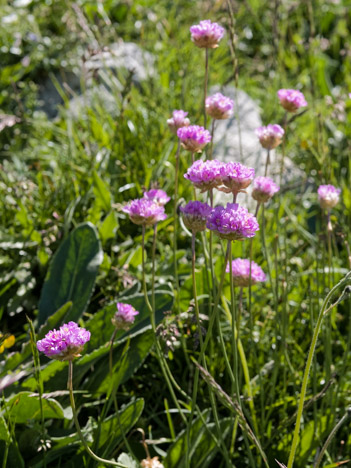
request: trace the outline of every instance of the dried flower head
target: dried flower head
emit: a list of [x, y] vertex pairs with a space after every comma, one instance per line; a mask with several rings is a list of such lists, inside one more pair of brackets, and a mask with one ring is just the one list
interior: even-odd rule
[[214, 119], [221, 120], [229, 118], [233, 114], [234, 102], [233, 100], [219, 93], [214, 94], [214, 95], [207, 97], [205, 103], [206, 113]]
[[222, 181], [221, 176], [221, 170], [224, 163], [217, 160], [197, 160], [188, 168], [187, 173], [183, 175], [185, 178], [193, 183], [195, 187], [201, 190], [201, 192], [204, 192], [220, 185]]
[[218, 206], [213, 209], [208, 218], [206, 226], [217, 234], [221, 239], [236, 240], [242, 240], [246, 238], [254, 237], [257, 230], [259, 230], [259, 225], [255, 216], [248, 212], [246, 208], [240, 206], [236, 203], [227, 203], [227, 207]]
[[339, 201], [341, 190], [337, 188], [332, 185], [321, 185], [318, 189], [318, 198], [321, 208], [330, 210], [332, 208], [336, 205]]
[[279, 191], [279, 187], [273, 180], [268, 177], [257, 177], [253, 182], [253, 186], [252, 197], [257, 201], [261, 203], [267, 202], [273, 195]]
[[201, 48], [214, 48], [218, 47], [218, 43], [222, 38], [225, 32], [224, 28], [216, 23], [212, 23], [211, 20], [203, 20], [198, 24], [190, 27], [191, 39], [195, 45]]
[[67, 324], [63, 324], [58, 330], [55, 329], [47, 333], [43, 339], [37, 342], [37, 347], [39, 351], [44, 352], [45, 355], [50, 358], [62, 361], [68, 360], [72, 360], [80, 355], [85, 343], [90, 340], [91, 333], [83, 328], [79, 327], [77, 323], [71, 321]]
[[281, 104], [283, 108], [289, 112], [295, 113], [300, 107], [307, 107], [307, 102], [304, 97], [303, 93], [298, 90], [290, 89], [280, 89], [277, 94]]
[[138, 225], [151, 226], [162, 220], [166, 219], [168, 217], [165, 213], [164, 207], [156, 203], [152, 200], [144, 198], [145, 199], [136, 199], [129, 202], [126, 206], [122, 208], [122, 212], [128, 213], [132, 222]]
[[169, 202], [170, 198], [166, 192], [160, 189], [152, 189], [144, 192], [144, 199], [146, 199], [151, 200], [159, 205], [163, 206]]
[[232, 192], [235, 194], [240, 192], [244, 190], [249, 186], [253, 179], [255, 175], [255, 169], [247, 167], [238, 162], [230, 162], [222, 165], [221, 172], [222, 182], [225, 188], [220, 189], [228, 193]]
[[198, 232], [206, 230], [206, 224], [207, 218], [212, 210], [210, 206], [206, 203], [203, 203], [199, 201], [190, 201], [184, 207], [180, 207], [180, 211], [183, 213], [183, 217], [184, 223], [187, 228], [195, 233]]
[[183, 147], [187, 150], [193, 153], [202, 151], [203, 147], [211, 141], [211, 136], [209, 131], [200, 126], [194, 125], [182, 127], [177, 130], [177, 135], [180, 140]]
[[285, 132], [281, 126], [277, 124], [270, 124], [267, 126], [263, 126], [256, 128], [255, 132], [263, 148], [270, 150], [276, 148], [282, 141], [283, 136]]
[[117, 311], [114, 315], [111, 321], [116, 328], [122, 330], [128, 330], [135, 320], [135, 316], [139, 314], [139, 312], [135, 310], [133, 306], [129, 304], [117, 303]]
[[189, 113], [182, 110], [174, 110], [172, 114], [172, 118], [168, 119], [167, 122], [168, 126], [172, 133], [177, 134], [177, 130], [182, 127], [189, 126], [190, 124], [190, 120], [186, 117]]
[[154, 458], [149, 457], [141, 461], [141, 464], [142, 468], [164, 468], [164, 465], [159, 461], [157, 456], [153, 457]]
[[[232, 261], [232, 273], [233, 281], [234, 285], [242, 287], [248, 287], [250, 283], [250, 260], [238, 258]], [[266, 281], [266, 276], [261, 267], [252, 261], [251, 264], [251, 284], [253, 285], [257, 283]], [[226, 272], [230, 274], [230, 264], [228, 263], [226, 268]]]

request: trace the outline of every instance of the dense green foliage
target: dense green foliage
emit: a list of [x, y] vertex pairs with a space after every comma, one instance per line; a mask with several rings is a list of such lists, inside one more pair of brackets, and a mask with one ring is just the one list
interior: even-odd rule
[[[214, 419], [207, 377], [202, 374], [193, 424], [188, 434], [161, 372], [141, 283], [141, 231], [119, 209], [122, 203], [142, 195], [143, 188], [156, 184], [172, 197], [174, 192], [176, 140], [165, 123], [173, 109], [187, 109], [192, 122], [202, 124], [204, 54], [189, 39], [189, 26], [207, 17], [226, 27], [226, 37], [210, 58], [210, 85], [236, 84], [260, 104], [263, 123], [283, 122], [283, 112], [275, 95], [280, 87], [302, 89], [309, 104], [307, 111], [290, 121], [285, 150], [302, 174], [282, 186], [280, 192], [259, 214], [261, 229], [253, 243], [253, 258], [269, 275], [267, 283], [244, 292], [240, 336], [249, 370], [258, 427], [257, 435], [272, 467], [277, 466], [275, 459], [287, 465], [304, 369], [316, 320], [326, 293], [350, 270], [351, 172], [351, 98], [351, 54], [349, 1], [307, 0], [303, 2], [231, 1], [234, 17], [230, 17], [227, 1], [111, 0], [14, 0], [1, 5], [0, 113], [17, 117], [17, 122], [0, 132], [0, 220], [0, 333], [15, 335], [16, 344], [0, 355], [0, 389], [9, 375], [14, 382], [4, 389], [0, 407], [0, 454], [7, 453], [7, 467], [98, 466], [84, 453], [73, 424], [67, 389], [67, 364], [32, 354], [28, 317], [34, 324], [37, 339], [71, 318], [92, 332], [82, 357], [75, 361], [74, 384], [80, 423], [90, 446], [103, 457], [116, 459], [123, 451], [140, 460], [146, 457], [137, 428], [143, 428], [152, 455], [158, 455], [166, 468], [186, 467], [185, 452], [190, 444], [191, 467], [226, 466], [226, 459], [210, 434], [223, 434], [234, 467], [263, 466], [259, 453], [236, 417], [237, 413], [217, 388], [214, 393], [218, 409], [219, 427]], [[193, 308], [190, 237], [179, 224], [177, 257], [180, 291], [177, 297], [173, 266], [173, 215], [170, 201], [167, 220], [158, 224], [156, 267], [156, 320], [161, 344], [173, 376], [182, 390], [176, 393], [185, 417], [189, 418], [195, 369], [192, 359], [200, 357]], [[344, 300], [325, 318], [312, 365], [295, 467], [313, 466], [316, 455], [351, 403], [351, 302]], [[118, 40], [135, 43], [155, 56], [154, 73], [138, 83], [126, 69], [87, 69], [83, 64]], [[109, 376], [107, 345], [114, 330], [111, 321], [117, 300], [130, 303], [141, 313], [129, 332], [118, 332], [113, 350], [114, 374]], [[324, 182], [342, 188], [342, 199], [332, 213], [332, 258], [328, 260], [327, 221], [318, 204], [316, 190]], [[207, 370], [223, 390], [233, 395], [217, 333], [212, 334], [207, 353]], [[207, 327], [209, 281], [200, 236], [197, 243], [196, 281], [203, 327]], [[351, 457], [351, 439], [347, 421], [334, 435], [323, 461], [327, 467]], [[223, 286], [226, 298], [220, 304], [221, 329], [229, 356], [232, 352], [230, 323], [228, 316], [230, 294], [228, 278]], [[182, 151], [180, 163], [179, 201], [190, 200], [193, 187], [181, 177], [189, 164], [189, 155]], [[240, 384], [245, 418], [252, 425], [248, 389], [239, 363]], [[146, 230], [147, 284], [151, 286], [151, 248], [153, 232]], [[214, 268], [218, 279], [223, 266], [223, 245], [216, 239]], [[233, 256], [249, 257], [250, 242], [234, 243]], [[61, 99], [57, 106], [44, 102], [49, 89]], [[79, 78], [75, 90], [66, 85], [73, 71]], [[106, 395], [117, 392], [118, 414]], [[109, 90], [109, 100], [98, 91], [103, 83]], [[133, 457], [122, 456], [121, 460], [133, 467]], [[166, 342], [170, 336], [177, 336], [171, 349]]]

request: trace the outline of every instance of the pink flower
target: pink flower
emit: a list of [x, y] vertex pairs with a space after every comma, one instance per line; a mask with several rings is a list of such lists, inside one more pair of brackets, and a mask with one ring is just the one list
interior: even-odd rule
[[318, 189], [318, 197], [321, 208], [330, 210], [332, 208], [336, 205], [339, 201], [341, 190], [336, 188], [332, 185], [321, 185]]
[[206, 222], [208, 217], [212, 210], [210, 206], [206, 203], [202, 203], [199, 201], [190, 201], [184, 207], [180, 207], [180, 210], [183, 214], [183, 218], [185, 226], [190, 230], [194, 232], [198, 232], [206, 230]]
[[152, 200], [153, 201], [159, 205], [163, 206], [169, 202], [170, 198], [166, 192], [160, 189], [152, 189], [144, 192], [144, 199]]
[[134, 309], [134, 307], [129, 304], [117, 303], [117, 311], [112, 319], [113, 325], [118, 329], [128, 330], [135, 320], [135, 316], [140, 313]]
[[259, 230], [259, 225], [255, 216], [248, 212], [246, 208], [240, 206], [236, 203], [227, 203], [227, 207], [218, 206], [213, 209], [209, 216], [206, 224], [207, 228], [215, 232], [221, 239], [236, 240], [242, 240], [246, 238], [254, 237], [257, 230]]
[[237, 162], [230, 162], [222, 165], [221, 172], [222, 182], [226, 188], [220, 189], [228, 193], [238, 193], [246, 189], [250, 184], [253, 179], [256, 171], [252, 168], [247, 167]]
[[198, 25], [194, 25], [190, 27], [191, 39], [195, 45], [201, 48], [214, 48], [218, 47], [218, 43], [222, 38], [225, 32], [224, 28], [216, 23], [212, 23], [211, 20], [202, 20]]
[[152, 200], [144, 198], [145, 199], [138, 199], [132, 200], [129, 204], [122, 208], [122, 211], [130, 215], [130, 220], [134, 223], [138, 225], [151, 226], [162, 220], [166, 219], [168, 217], [165, 213], [164, 207], [156, 203]]
[[[232, 273], [233, 281], [234, 285], [242, 287], [248, 287], [250, 283], [250, 260], [238, 258], [232, 261]], [[252, 261], [251, 264], [251, 284], [253, 285], [257, 283], [266, 281], [266, 276], [261, 267]], [[228, 263], [226, 268], [226, 272], [230, 274], [230, 264]]]
[[233, 113], [234, 104], [233, 100], [225, 96], [220, 93], [217, 93], [213, 95], [206, 98], [205, 106], [207, 114], [214, 119], [221, 120], [229, 118]]
[[221, 184], [221, 169], [224, 163], [217, 160], [197, 160], [188, 169], [186, 174], [184, 174], [184, 177], [193, 183], [195, 187], [201, 190], [201, 193], [211, 189], [216, 187]]
[[83, 328], [79, 327], [76, 323], [71, 321], [67, 324], [63, 324], [58, 330], [55, 329], [47, 333], [43, 339], [37, 342], [37, 347], [39, 351], [44, 352], [45, 355], [50, 358], [62, 361], [68, 360], [72, 360], [76, 357], [79, 357], [85, 343], [90, 340], [91, 333]]
[[300, 107], [307, 107], [307, 102], [302, 92], [292, 89], [280, 89], [277, 94], [283, 108], [289, 112], [295, 113]]
[[172, 118], [168, 119], [167, 122], [168, 126], [172, 133], [177, 134], [177, 130], [182, 127], [189, 126], [190, 124], [190, 120], [186, 117], [189, 113], [182, 110], [175, 110], [174, 112], [173, 110], [173, 114]]
[[279, 191], [279, 186], [277, 186], [273, 180], [268, 177], [257, 177], [253, 182], [253, 188], [252, 197], [257, 201], [261, 203], [267, 202], [275, 193]]
[[282, 138], [285, 132], [282, 127], [277, 124], [270, 124], [267, 126], [263, 126], [256, 128], [255, 132], [263, 148], [270, 150], [275, 148], [282, 142]]
[[177, 130], [177, 135], [181, 142], [183, 147], [187, 150], [193, 153], [197, 152], [201, 152], [204, 146], [211, 141], [211, 136], [209, 131], [200, 126], [193, 125], [191, 126], [182, 127]]

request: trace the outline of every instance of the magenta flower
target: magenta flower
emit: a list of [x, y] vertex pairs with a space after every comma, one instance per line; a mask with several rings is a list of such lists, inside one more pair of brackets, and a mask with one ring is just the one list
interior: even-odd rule
[[135, 316], [139, 314], [139, 312], [135, 310], [135, 308], [129, 304], [117, 303], [117, 311], [112, 319], [112, 323], [117, 329], [124, 330], [128, 330], [135, 320]]
[[[250, 260], [238, 258], [232, 261], [232, 273], [233, 281], [234, 285], [242, 287], [248, 287], [250, 283]], [[266, 281], [266, 276], [261, 267], [252, 261], [251, 264], [251, 284], [253, 285], [257, 283]], [[226, 273], [230, 273], [230, 266], [229, 261], [226, 268]]]
[[187, 150], [193, 153], [197, 152], [201, 152], [202, 148], [211, 141], [211, 136], [209, 131], [200, 126], [193, 125], [191, 126], [182, 127], [177, 130], [177, 135], [181, 142], [183, 147]]
[[174, 112], [173, 110], [172, 118], [168, 119], [167, 122], [168, 126], [172, 133], [177, 134], [177, 130], [182, 127], [189, 126], [190, 124], [190, 120], [186, 117], [189, 113], [182, 110], [175, 110]]
[[276, 148], [282, 141], [283, 136], [285, 132], [282, 127], [277, 124], [270, 124], [267, 126], [263, 126], [256, 128], [255, 132], [263, 148], [270, 150]]
[[267, 202], [273, 195], [279, 191], [279, 187], [273, 180], [268, 177], [257, 177], [253, 182], [253, 186], [252, 197], [257, 201], [261, 203]]
[[289, 112], [295, 113], [300, 107], [307, 107], [307, 102], [302, 92], [292, 89], [280, 89], [277, 93], [278, 97], [283, 108]]
[[152, 200], [153, 201], [159, 205], [163, 206], [169, 202], [170, 198], [166, 192], [160, 189], [152, 189], [144, 192], [144, 199]]
[[130, 220], [134, 223], [138, 225], [151, 226], [167, 218], [164, 208], [152, 200], [144, 198], [145, 199], [138, 199], [132, 200], [129, 204], [122, 208], [122, 211], [129, 214]]
[[338, 189], [332, 185], [321, 185], [318, 189], [318, 198], [321, 208], [330, 210], [332, 208], [339, 202], [339, 199], [341, 191], [342, 190]]
[[199, 201], [190, 201], [184, 207], [180, 207], [180, 210], [183, 214], [183, 218], [185, 226], [190, 230], [196, 233], [197, 232], [204, 231], [206, 228], [206, 222], [208, 217], [212, 210], [210, 206], [206, 203], [203, 203]]
[[221, 239], [236, 240], [241, 240], [248, 238], [254, 237], [257, 230], [259, 230], [259, 225], [255, 216], [248, 212], [246, 208], [240, 206], [236, 203], [227, 203], [227, 207], [219, 206], [215, 207], [210, 214], [207, 221], [206, 226], [217, 234]]
[[249, 186], [253, 179], [255, 175], [255, 171], [253, 168], [249, 168], [237, 162], [230, 162], [223, 165], [221, 169], [222, 182], [225, 187], [220, 189], [225, 192], [236, 194], [245, 190]]
[[39, 351], [44, 352], [45, 355], [50, 358], [62, 361], [68, 360], [72, 360], [76, 357], [79, 357], [85, 343], [90, 340], [91, 333], [83, 328], [79, 327], [76, 323], [71, 321], [67, 324], [63, 324], [58, 330], [55, 329], [48, 332], [42, 340], [37, 341], [37, 347]]
[[203, 20], [198, 24], [190, 27], [191, 39], [195, 45], [201, 48], [217, 48], [219, 42], [222, 38], [225, 32], [224, 28], [216, 23], [212, 23], [211, 20]]
[[233, 100], [225, 96], [220, 93], [217, 93], [213, 95], [206, 98], [205, 104], [206, 112], [210, 116], [214, 119], [221, 120], [229, 118], [233, 114], [234, 102]]
[[220, 185], [222, 181], [221, 176], [221, 169], [224, 163], [217, 160], [208, 160], [204, 161], [200, 160], [196, 160], [192, 165], [187, 171], [184, 177], [193, 183], [195, 187], [201, 190], [201, 192], [204, 192]]

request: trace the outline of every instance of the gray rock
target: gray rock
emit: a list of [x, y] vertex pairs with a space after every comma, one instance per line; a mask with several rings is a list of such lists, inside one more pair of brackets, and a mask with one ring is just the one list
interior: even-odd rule
[[[69, 107], [73, 117], [77, 117], [81, 113], [84, 106], [92, 106], [98, 96], [100, 104], [106, 104], [107, 109], [114, 115], [113, 103], [115, 99], [112, 93], [110, 84], [113, 80], [113, 88], [122, 89], [123, 87], [119, 80], [118, 72], [123, 70], [132, 73], [132, 81], [137, 85], [156, 74], [154, 65], [155, 59], [153, 55], [141, 49], [137, 44], [120, 41], [93, 54], [83, 63], [82, 59], [78, 58], [73, 72], [64, 70], [55, 74], [55, 80], [48, 78], [39, 85], [39, 99], [41, 103], [40, 107], [50, 118], [54, 118], [58, 112], [58, 107], [64, 103], [61, 95], [63, 91], [71, 100]], [[81, 75], [85, 76], [85, 90], [83, 96], [81, 86]]]
[[[255, 129], [263, 124], [260, 115], [260, 109], [256, 102], [246, 93], [231, 86], [227, 86], [220, 90], [219, 88], [212, 88], [210, 93], [220, 92], [234, 100], [236, 112], [232, 118], [216, 122], [214, 138], [214, 158], [227, 162], [232, 161], [237, 161], [255, 169], [256, 176], [263, 176], [268, 151], [262, 148], [255, 133]], [[276, 180], [280, 169], [280, 152], [270, 151], [270, 166], [269, 175]], [[285, 157], [285, 167], [286, 169], [284, 178], [287, 181], [299, 176], [300, 172], [288, 157]]]

